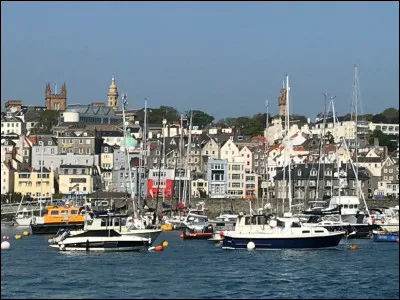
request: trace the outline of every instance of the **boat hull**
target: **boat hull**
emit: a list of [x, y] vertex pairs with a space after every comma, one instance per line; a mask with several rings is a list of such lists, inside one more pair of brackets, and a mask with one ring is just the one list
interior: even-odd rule
[[184, 232], [183, 235], [183, 239], [186, 240], [207, 240], [213, 237], [213, 233], [194, 232], [193, 233], [185, 232]]
[[247, 249], [248, 242], [253, 242], [255, 245], [255, 249], [291, 249], [314, 248], [322, 248], [333, 247], [337, 247], [344, 234], [343, 232], [339, 232], [336, 234], [331, 234], [324, 236], [296, 237], [262, 237], [240, 236], [234, 237], [236, 236], [225, 235], [222, 241], [222, 249]]
[[71, 222], [67, 223], [63, 222], [65, 223], [61, 223], [41, 224], [32, 224], [31, 222], [30, 226], [32, 234], [56, 234], [60, 229], [77, 230], [83, 229], [85, 223], [81, 222]]
[[32, 221], [32, 218], [30, 217], [28, 218], [15, 218], [15, 221], [16, 225], [23, 227], [29, 227]]
[[384, 230], [388, 231], [389, 232], [399, 232], [399, 224], [383, 224], [379, 226]]
[[386, 232], [382, 233], [375, 231], [374, 230], [372, 238], [374, 242], [398, 242], [399, 240], [399, 232]]
[[150, 244], [153, 244], [157, 239], [162, 232], [162, 230], [154, 230], [146, 229], [148, 230], [143, 230], [137, 229], [139, 230], [133, 230], [126, 232], [121, 233], [121, 235], [126, 236], [134, 235], [135, 236], [142, 238], [146, 238], [150, 240]]
[[96, 238], [89, 237], [87, 240], [71, 239], [70, 240], [66, 239], [65, 241], [61, 242], [57, 245], [51, 245], [51, 247], [57, 248], [61, 251], [96, 251], [100, 252], [117, 251], [136, 251], [145, 250], [149, 246], [148, 242], [136, 240], [132, 241], [124, 240], [126, 241], [111, 240], [107, 240]]
[[364, 238], [370, 238], [373, 230], [376, 230], [380, 228], [380, 226], [376, 224], [358, 224], [344, 225], [346, 226], [340, 225], [326, 225], [320, 224], [322, 225], [318, 225], [318, 226], [326, 228], [329, 232], [346, 231], [346, 233], [349, 239]]

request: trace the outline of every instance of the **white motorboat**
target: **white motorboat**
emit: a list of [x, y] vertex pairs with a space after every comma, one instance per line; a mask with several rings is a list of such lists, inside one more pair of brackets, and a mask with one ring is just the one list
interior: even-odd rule
[[[82, 232], [90, 232], [85, 235], [90, 234], [97, 236], [104, 236], [105, 232], [113, 231], [115, 236], [137, 236], [135, 237], [146, 239], [150, 246], [158, 237], [162, 231], [161, 229], [152, 229], [146, 228], [143, 221], [139, 219], [138, 220], [134, 220], [127, 215], [118, 215], [111, 213], [96, 215], [92, 213], [85, 214], [85, 224], [83, 229], [67, 231], [68, 233], [68, 237], [75, 236], [82, 236]], [[57, 244], [65, 237], [66, 237], [64, 229], [56, 234], [55, 238], [49, 240], [49, 244]]]
[[144, 249], [152, 245], [162, 231], [155, 229], [148, 229], [140, 228], [139, 223], [126, 225], [127, 215], [116, 215], [109, 213], [106, 215], [100, 215], [93, 218], [86, 213], [85, 225], [84, 229], [72, 231], [65, 230], [59, 231], [55, 237], [49, 240], [50, 247], [59, 248], [60, 251], [136, 251]]
[[397, 204], [397, 206], [389, 208], [385, 208], [381, 210], [377, 209], [371, 209], [371, 211], [376, 211], [376, 213], [372, 215], [371, 214], [372, 221], [374, 224], [379, 225], [382, 229], [387, 231], [390, 232], [398, 232], [399, 230], [399, 207]]
[[293, 218], [289, 216], [282, 218], [278, 218], [270, 214], [271, 215], [239, 215], [234, 231], [229, 231], [224, 233], [222, 249], [244, 249], [248, 248], [263, 249], [309, 248], [315, 248], [336, 247], [344, 235], [345, 231], [331, 232], [322, 227], [304, 227], [301, 223], [298, 218]]

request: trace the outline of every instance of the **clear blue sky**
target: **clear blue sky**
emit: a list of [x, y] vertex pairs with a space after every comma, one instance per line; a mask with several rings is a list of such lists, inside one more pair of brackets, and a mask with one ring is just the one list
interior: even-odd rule
[[44, 105], [45, 82], [58, 82], [58, 88], [66, 81], [69, 103], [89, 104], [94, 101], [105, 101], [112, 74], [115, 74], [119, 92], [128, 92], [129, 108], [143, 107], [144, 97], [148, 98], [150, 107], [167, 105], [176, 107], [180, 110], [201, 109], [216, 117], [251, 115], [265, 111], [265, 100], [270, 100], [270, 113], [277, 114], [277, 98], [285, 73], [290, 75], [292, 97], [291, 113], [314, 116], [323, 109], [323, 94], [325, 90], [336, 96], [337, 111], [341, 114], [349, 112], [353, 78], [353, 65], [358, 63], [363, 112], [377, 113], [388, 107], [398, 107], [399, 95], [399, 3], [395, 2], [114, 2], [1, 2], [1, 104], [10, 99], [22, 99], [24, 104]]

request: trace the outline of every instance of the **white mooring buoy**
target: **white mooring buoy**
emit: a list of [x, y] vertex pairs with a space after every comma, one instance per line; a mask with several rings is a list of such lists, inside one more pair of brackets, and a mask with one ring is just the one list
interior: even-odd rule
[[251, 250], [255, 249], [255, 245], [254, 242], [250, 241], [247, 245], [247, 249], [250, 250]]
[[1, 249], [4, 250], [2, 249], [6, 250], [10, 249], [11, 246], [9, 242], [7, 241], [3, 241], [1, 244]]

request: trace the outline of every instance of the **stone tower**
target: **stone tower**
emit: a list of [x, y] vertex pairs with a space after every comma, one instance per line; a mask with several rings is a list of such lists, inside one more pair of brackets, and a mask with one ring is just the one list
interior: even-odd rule
[[279, 116], [283, 117], [286, 115], [287, 105], [286, 88], [281, 88], [280, 90], [280, 94], [278, 98]]
[[49, 110], [59, 110], [64, 111], [66, 108], [67, 95], [66, 86], [64, 82], [61, 88], [61, 91], [58, 95], [56, 90], [55, 92], [57, 93], [53, 94], [52, 93], [50, 83], [46, 83], [45, 94], [45, 101], [46, 109]]
[[109, 85], [109, 90], [107, 95], [108, 97], [108, 106], [113, 108], [115, 110], [119, 109], [118, 108], [118, 94], [117, 87], [115, 83], [115, 79], [113, 75], [112, 77], [112, 81], [110, 87]]

